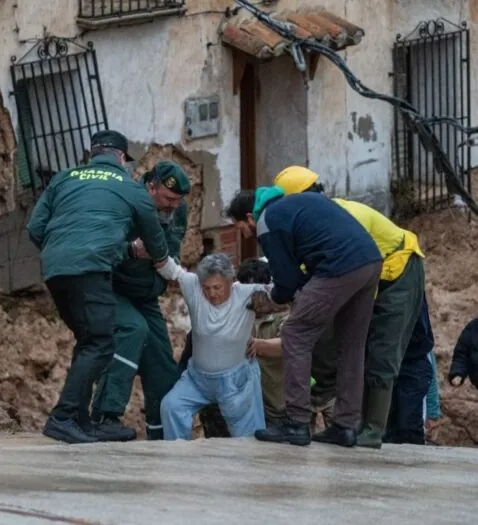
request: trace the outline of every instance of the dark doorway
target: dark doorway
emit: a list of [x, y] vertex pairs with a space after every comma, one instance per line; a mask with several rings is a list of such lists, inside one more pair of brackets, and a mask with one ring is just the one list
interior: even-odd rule
[[[245, 66], [241, 81], [240, 90], [240, 139], [241, 161], [241, 189], [255, 189], [257, 185], [256, 160], [256, 126], [255, 122], [256, 114], [256, 66], [248, 62]], [[257, 257], [257, 243], [255, 239], [241, 239], [241, 260], [251, 257]]]

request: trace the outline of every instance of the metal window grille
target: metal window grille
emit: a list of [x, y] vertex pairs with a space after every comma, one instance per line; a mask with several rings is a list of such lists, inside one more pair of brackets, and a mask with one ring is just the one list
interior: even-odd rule
[[101, 129], [107, 129], [108, 125], [95, 52], [91, 43], [84, 47], [75, 42], [49, 37], [36, 43], [30, 51], [19, 60], [12, 56], [11, 75], [18, 114], [18, 128], [19, 145], [17, 155], [17, 168], [19, 185], [22, 189], [31, 188], [34, 194], [45, 187], [56, 172], [82, 163], [87, 159], [91, 135]]
[[185, 0], [80, 0], [79, 15], [80, 18], [95, 18], [134, 14], [149, 13], [157, 11], [177, 8], [185, 6]]
[[[399, 34], [393, 50], [394, 74], [394, 94], [410, 102], [425, 116], [449, 116], [456, 119], [464, 126], [470, 126], [471, 105], [470, 94], [469, 33], [464, 22], [460, 28], [442, 18], [435, 21], [421, 22], [410, 36], [403, 38]], [[436, 172], [432, 155], [425, 150], [417, 137], [406, 127], [402, 115], [397, 111], [395, 115], [395, 124], [393, 158], [393, 188], [396, 198], [403, 198], [408, 202], [410, 214], [436, 210], [448, 206], [453, 196], [448, 190], [444, 176]], [[470, 144], [466, 142], [467, 137], [464, 133], [449, 125], [439, 124], [433, 128], [456, 170], [469, 191], [471, 191], [471, 179], [470, 175], [471, 157]], [[448, 25], [450, 30], [446, 31]]]

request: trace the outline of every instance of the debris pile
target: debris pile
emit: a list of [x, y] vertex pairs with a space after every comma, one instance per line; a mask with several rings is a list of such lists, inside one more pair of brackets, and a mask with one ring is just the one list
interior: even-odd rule
[[437, 443], [445, 445], [478, 445], [478, 391], [467, 381], [462, 388], [453, 388], [448, 384], [447, 375], [454, 346], [461, 331], [470, 320], [478, 315], [478, 267], [476, 263], [476, 255], [478, 248], [478, 221], [473, 218], [469, 223], [467, 213], [451, 209], [438, 213], [416, 217], [405, 226], [419, 234], [421, 245], [425, 254], [427, 296], [435, 339], [435, 349], [439, 368], [443, 417], [436, 429], [433, 438]]
[[14, 167], [14, 154], [16, 147], [16, 142], [10, 114], [4, 106], [2, 95], [0, 91], [0, 216], [13, 210], [15, 206], [14, 192], [15, 186], [13, 177], [15, 172]]

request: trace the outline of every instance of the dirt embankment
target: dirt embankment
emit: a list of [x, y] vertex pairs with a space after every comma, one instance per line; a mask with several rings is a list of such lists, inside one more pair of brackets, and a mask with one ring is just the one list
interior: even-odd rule
[[443, 417], [434, 436], [437, 443], [451, 445], [478, 445], [478, 391], [467, 381], [463, 387], [457, 389], [450, 386], [446, 378], [454, 346], [461, 331], [470, 320], [478, 315], [478, 220], [472, 219], [469, 223], [467, 214], [451, 209], [442, 212], [418, 217], [407, 223], [408, 228], [417, 233], [426, 256], [427, 295], [436, 344], [435, 348], [439, 367]]
[[[440, 372], [443, 418], [434, 436], [437, 443], [451, 445], [478, 445], [478, 391], [468, 384], [459, 389], [452, 389], [445, 380], [453, 347], [461, 330], [467, 322], [478, 314], [478, 222], [474, 220], [469, 223], [465, 214], [451, 210], [417, 218], [407, 223], [408, 227], [419, 234], [422, 246], [426, 254], [427, 288]], [[0, 430], [11, 429], [37, 430], [42, 427], [48, 411], [56, 401], [70, 360], [73, 338], [58, 318], [47, 294], [39, 293], [33, 296], [0, 298]], [[176, 356], [181, 352], [188, 325], [185, 305], [176, 293], [162, 300], [163, 309], [168, 320]], [[127, 414], [127, 422], [139, 428], [143, 427], [141, 390], [137, 384]]]
[[[12, 297], [0, 297], [0, 354], [1, 358], [0, 375], [0, 430], [38, 430], [42, 428], [49, 410], [56, 402], [69, 366], [74, 339], [71, 333], [61, 321], [47, 292], [38, 292], [32, 295]], [[187, 309], [181, 297], [174, 293], [161, 301], [168, 320], [168, 326], [177, 358], [181, 353], [188, 326]], [[141, 410], [143, 402], [139, 381], [135, 388], [128, 410], [127, 421], [141, 430], [144, 424]]]

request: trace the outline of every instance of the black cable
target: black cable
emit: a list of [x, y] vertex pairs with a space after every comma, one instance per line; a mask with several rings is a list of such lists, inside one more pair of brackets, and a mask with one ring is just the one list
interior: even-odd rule
[[217, 14], [226, 15], [228, 11], [228, 9], [223, 9], [225, 10], [208, 10], [196, 12], [188, 13], [182, 15], [182, 18], [186, 18], [200, 15], [213, 14]]
[[335, 51], [314, 39], [299, 39], [290, 28], [290, 24], [274, 20], [267, 14], [246, 0], [234, 0], [235, 3], [251, 12], [263, 23], [277, 33], [293, 43], [300, 45], [302, 50], [312, 51], [325, 56], [343, 72], [347, 82], [354, 91], [367, 98], [380, 100], [389, 103], [402, 113], [405, 123], [413, 132], [417, 134], [421, 143], [425, 149], [433, 155], [436, 172], [444, 174], [450, 189], [458, 194], [473, 212], [478, 215], [478, 205], [469, 193], [456, 173], [446, 153], [432, 129], [432, 125], [443, 124], [448, 124], [453, 126], [469, 136], [478, 132], [478, 127], [465, 127], [451, 117], [423, 117], [411, 103], [393, 96], [377, 93], [363, 84], [349, 68], [345, 62]]

